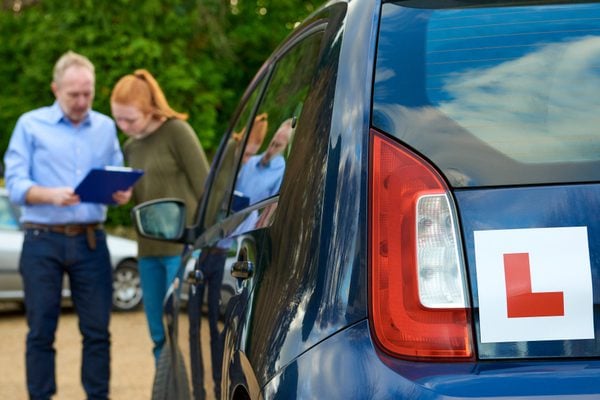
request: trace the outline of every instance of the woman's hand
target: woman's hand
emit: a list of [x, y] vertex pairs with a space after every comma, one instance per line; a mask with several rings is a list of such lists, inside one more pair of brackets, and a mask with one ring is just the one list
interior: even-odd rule
[[113, 194], [113, 199], [117, 204], [122, 205], [123, 205], [129, 202], [131, 198], [132, 194], [132, 187], [130, 187], [130, 188], [124, 191], [118, 191], [114, 193]]

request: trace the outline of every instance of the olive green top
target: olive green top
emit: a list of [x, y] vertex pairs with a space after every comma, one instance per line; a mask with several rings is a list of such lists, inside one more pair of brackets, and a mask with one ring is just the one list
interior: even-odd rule
[[[177, 119], [168, 119], [154, 132], [140, 139], [129, 138], [124, 145], [123, 150], [126, 163], [130, 167], [144, 170], [144, 174], [134, 186], [133, 191], [133, 200], [136, 205], [150, 200], [167, 197], [179, 198], [185, 201], [188, 212], [187, 219], [188, 225], [192, 224], [196, 215], [198, 203], [203, 193], [205, 180], [208, 174], [209, 166], [206, 156], [193, 129], [187, 122]], [[182, 245], [138, 237], [138, 256], [169, 256], [181, 254]]]

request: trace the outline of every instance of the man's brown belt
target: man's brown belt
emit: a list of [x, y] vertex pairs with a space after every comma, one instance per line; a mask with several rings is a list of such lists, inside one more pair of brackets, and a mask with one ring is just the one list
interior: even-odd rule
[[96, 247], [96, 240], [95, 231], [99, 229], [103, 229], [103, 224], [99, 223], [81, 224], [47, 224], [25, 223], [22, 225], [24, 229], [32, 229], [63, 234], [67, 236], [75, 236], [83, 234], [86, 234], [88, 245], [90, 249], [94, 250]]

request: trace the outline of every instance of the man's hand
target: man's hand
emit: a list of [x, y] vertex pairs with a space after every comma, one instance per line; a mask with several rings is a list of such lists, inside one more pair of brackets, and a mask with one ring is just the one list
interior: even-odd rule
[[118, 191], [114, 193], [113, 194], [113, 199], [117, 204], [122, 205], [128, 203], [131, 198], [132, 194], [132, 189], [131, 186], [128, 190], [124, 191]]
[[51, 188], [39, 186], [32, 186], [27, 193], [26, 198], [27, 203], [32, 204], [51, 204], [57, 206], [71, 206], [80, 203], [80, 199], [78, 195], [74, 193], [74, 189], [70, 187], [59, 187]]

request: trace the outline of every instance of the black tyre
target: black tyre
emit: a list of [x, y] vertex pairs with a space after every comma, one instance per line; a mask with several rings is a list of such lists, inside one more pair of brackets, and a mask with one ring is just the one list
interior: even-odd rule
[[141, 304], [143, 295], [142, 291], [137, 263], [135, 260], [125, 260], [118, 265], [113, 272], [113, 308], [117, 311], [128, 311], [137, 309]]
[[189, 383], [185, 366], [180, 350], [177, 348], [173, 349], [167, 342], [161, 352], [158, 362], [156, 373], [154, 378], [152, 394], [152, 400], [191, 400], [190, 394]]

